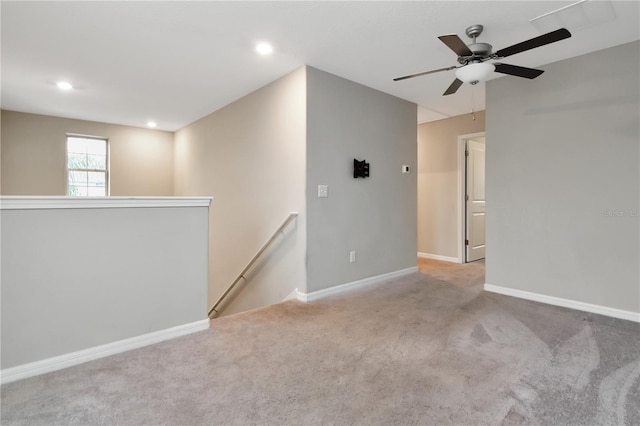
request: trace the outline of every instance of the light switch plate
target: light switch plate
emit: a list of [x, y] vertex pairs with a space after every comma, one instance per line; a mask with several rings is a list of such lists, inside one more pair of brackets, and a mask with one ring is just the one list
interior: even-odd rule
[[321, 198], [327, 198], [328, 196], [328, 185], [318, 185], [318, 197]]

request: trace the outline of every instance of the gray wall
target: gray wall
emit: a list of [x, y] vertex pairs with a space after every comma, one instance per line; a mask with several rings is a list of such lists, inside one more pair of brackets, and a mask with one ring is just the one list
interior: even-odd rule
[[287, 230], [285, 237], [277, 241], [232, 295], [223, 312], [228, 314], [280, 302], [296, 288], [305, 291], [306, 224], [305, 219], [305, 98], [305, 69], [301, 68], [296, 71], [197, 121], [176, 133], [175, 144], [175, 171], [176, 195], [200, 195], [215, 196], [211, 209], [209, 306], [211, 306], [236, 277], [290, 211], [299, 211], [299, 217]]
[[33, 210], [2, 210], [1, 259], [2, 298], [1, 303], [1, 369], [7, 368], [205, 319], [207, 315], [207, 245], [208, 207], [177, 207], [170, 208], [45, 209]]
[[486, 283], [634, 312], [640, 312], [639, 187], [640, 112], [639, 107], [640, 43], [634, 42], [544, 66], [546, 71], [540, 78], [531, 81], [508, 77], [490, 81], [487, 85], [486, 153], [487, 215], [487, 240]]
[[[306, 174], [307, 226], [307, 291], [311, 292], [381, 274], [416, 266], [416, 105], [319, 70], [307, 66], [307, 169]], [[368, 161], [371, 166], [371, 178], [353, 179], [353, 158]], [[328, 198], [317, 198], [317, 187], [321, 183], [329, 186]], [[352, 249], [357, 252], [357, 263], [349, 264], [349, 253]], [[403, 163], [411, 166], [412, 174], [400, 174]]]
[[109, 138], [110, 162], [110, 196], [173, 196], [173, 133], [169, 132], [102, 123], [1, 110], [1, 137], [0, 152], [1, 156], [0, 191], [1, 195], [66, 195], [66, 133], [72, 133]]
[[458, 204], [462, 202], [458, 198], [458, 136], [485, 131], [485, 111], [478, 111], [476, 115], [476, 120], [472, 120], [471, 113], [418, 125], [418, 214], [417, 241], [419, 253], [458, 258], [458, 232], [461, 225], [458, 219]]

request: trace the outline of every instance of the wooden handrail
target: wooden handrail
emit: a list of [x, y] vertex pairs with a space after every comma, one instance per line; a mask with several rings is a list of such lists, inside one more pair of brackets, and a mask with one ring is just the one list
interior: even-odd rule
[[246, 279], [244, 276], [266, 249], [267, 249], [280, 233], [283, 233], [284, 230], [292, 220], [298, 216], [298, 212], [291, 212], [271, 236], [253, 257], [238, 276], [220, 297], [209, 311], [208, 314], [209, 318], [214, 318], [218, 313], [217, 308], [240, 280], [241, 279]]

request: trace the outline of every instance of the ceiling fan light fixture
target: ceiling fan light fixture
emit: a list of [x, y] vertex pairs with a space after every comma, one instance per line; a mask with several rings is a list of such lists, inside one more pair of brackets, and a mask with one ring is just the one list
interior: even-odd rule
[[495, 67], [493, 64], [485, 62], [478, 62], [476, 63], [472, 63], [465, 66], [457, 69], [455, 73], [456, 78], [466, 83], [474, 84], [480, 81], [485, 81], [489, 76], [495, 69]]

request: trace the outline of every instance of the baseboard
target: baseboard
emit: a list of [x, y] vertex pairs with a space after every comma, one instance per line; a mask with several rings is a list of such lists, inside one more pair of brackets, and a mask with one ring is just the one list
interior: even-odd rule
[[434, 260], [450, 262], [455, 263], [461, 263], [460, 259], [456, 257], [445, 256], [427, 253], [418, 252], [416, 257], [423, 258]]
[[189, 334], [208, 329], [210, 325], [210, 319], [202, 320], [122, 340], [50, 358], [0, 370], [0, 383], [4, 384], [42, 374], [59, 370], [108, 356], [139, 348]]
[[612, 308], [573, 300], [560, 298], [521, 290], [498, 286], [485, 283], [484, 290], [490, 292], [497, 293], [518, 298], [539, 302], [548, 304], [612, 317], [636, 322], [640, 322], [640, 313]]
[[418, 270], [417, 266], [408, 268], [355, 281], [339, 285], [309, 293], [298, 292], [298, 300], [305, 302], [311, 302], [326, 297], [374, 284], [386, 280], [406, 275], [412, 273], [417, 272]]
[[299, 300], [299, 297], [300, 293], [298, 290], [298, 288], [295, 288], [289, 295], [285, 297], [282, 301], [283, 302], [291, 300]]

